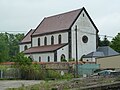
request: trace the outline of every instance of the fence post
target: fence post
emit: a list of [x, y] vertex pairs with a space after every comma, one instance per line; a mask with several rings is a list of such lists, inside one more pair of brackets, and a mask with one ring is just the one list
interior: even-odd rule
[[3, 70], [0, 70], [1, 74], [1, 77], [0, 78], [3, 78]]

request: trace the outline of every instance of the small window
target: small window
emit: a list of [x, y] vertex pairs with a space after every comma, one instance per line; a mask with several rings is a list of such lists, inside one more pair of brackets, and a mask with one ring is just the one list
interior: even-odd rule
[[47, 45], [47, 37], [45, 37], [44, 40], [44, 45]]
[[39, 57], [39, 62], [41, 62], [41, 57]]
[[58, 43], [61, 44], [61, 35], [59, 35], [58, 38]]
[[27, 50], [28, 48], [26, 44], [24, 47], [24, 50]]
[[54, 36], [51, 36], [51, 45], [55, 44], [54, 43]]
[[50, 56], [48, 56], [48, 62], [50, 62]]
[[84, 18], [84, 14], [83, 12], [83, 16]]
[[40, 38], [38, 38], [38, 46], [40, 46]]

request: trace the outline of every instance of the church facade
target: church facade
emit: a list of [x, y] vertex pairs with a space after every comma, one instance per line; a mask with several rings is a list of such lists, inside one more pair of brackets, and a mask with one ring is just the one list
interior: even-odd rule
[[[76, 56], [78, 56], [78, 60], [80, 60], [83, 55], [87, 55], [89, 53], [96, 51], [97, 44], [98, 30], [91, 18], [84, 7], [83, 8], [60, 14], [44, 18], [40, 24], [38, 25], [36, 29], [32, 30], [29, 31], [20, 43], [20, 52], [26, 53], [25, 54], [26, 56], [31, 58], [35, 61], [42, 62], [60, 62], [64, 60], [76, 59]], [[77, 54], [76, 52], [77, 49]]]

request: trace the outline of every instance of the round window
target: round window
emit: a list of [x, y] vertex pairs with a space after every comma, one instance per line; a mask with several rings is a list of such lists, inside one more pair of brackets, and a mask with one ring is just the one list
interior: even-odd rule
[[88, 41], [88, 37], [84, 35], [82, 38], [82, 41], [85, 43], [89, 42]]

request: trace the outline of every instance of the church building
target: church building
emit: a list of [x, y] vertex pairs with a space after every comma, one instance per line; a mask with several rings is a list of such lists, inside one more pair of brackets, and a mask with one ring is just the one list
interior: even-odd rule
[[[28, 57], [32, 58], [33, 61], [44, 62], [55, 62], [68, 61], [71, 59], [75, 59], [76, 61], [76, 55], [79, 61], [83, 55], [86, 55], [92, 52], [96, 51], [97, 45], [98, 30], [88, 13], [84, 7], [83, 8], [75, 10], [60, 14], [48, 17], [45, 17], [42, 21], [37, 27], [35, 30], [31, 29], [26, 35], [20, 43], [20, 52], [22, 52]], [[77, 49], [77, 54], [76, 52]]]

